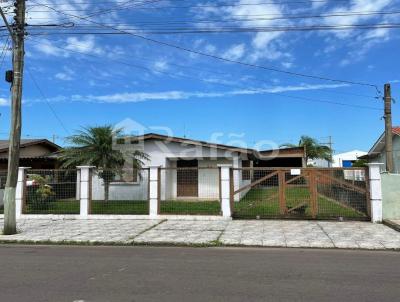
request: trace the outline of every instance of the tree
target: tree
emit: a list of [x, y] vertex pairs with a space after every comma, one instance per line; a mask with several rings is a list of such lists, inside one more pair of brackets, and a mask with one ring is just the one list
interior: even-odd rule
[[298, 145], [287, 143], [280, 146], [283, 147], [303, 147], [305, 148], [306, 158], [306, 162], [308, 162], [308, 159], [324, 159], [330, 162], [332, 159], [332, 150], [327, 146], [321, 144], [315, 139], [309, 136], [302, 135], [298, 144]]
[[352, 167], [367, 167], [368, 165], [368, 161], [364, 159], [357, 159], [357, 160], [353, 162]]
[[103, 179], [105, 192], [105, 201], [107, 202], [109, 198], [109, 185], [114, 179], [116, 174], [121, 174], [126, 161], [131, 161], [131, 167], [135, 170], [142, 168], [144, 161], [149, 159], [147, 154], [138, 150], [123, 152], [115, 147], [112, 139], [120, 137], [122, 133], [122, 129], [115, 129], [109, 125], [97, 127], [87, 127], [80, 130], [74, 135], [67, 138], [67, 142], [73, 145], [68, 147], [61, 152], [60, 159], [62, 163], [62, 168], [74, 168], [80, 165], [96, 166], [99, 171], [99, 177]]

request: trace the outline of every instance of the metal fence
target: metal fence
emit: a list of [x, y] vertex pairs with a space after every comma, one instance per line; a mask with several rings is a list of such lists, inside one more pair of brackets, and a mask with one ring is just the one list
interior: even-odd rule
[[25, 186], [25, 201], [23, 207], [23, 214], [79, 214], [80, 208], [80, 204], [77, 195], [77, 170], [27, 170]]
[[196, 168], [160, 168], [159, 171], [159, 214], [165, 214], [188, 215], [221, 215], [220, 194], [220, 170], [218, 167], [212, 168], [205, 167], [203, 168], [200, 167]]
[[367, 173], [365, 168], [337, 168], [326, 169], [310, 168], [293, 169], [255, 168], [243, 168], [241, 169], [232, 169], [231, 176], [231, 206], [233, 210], [233, 217], [254, 219], [269, 218], [326, 219], [350, 219], [363, 220], [369, 218], [369, 194], [367, 184]]
[[149, 215], [149, 169], [145, 168], [146, 169], [125, 169], [119, 172], [107, 170], [95, 170], [92, 172], [91, 191], [91, 200], [89, 212], [90, 214], [115, 215]]

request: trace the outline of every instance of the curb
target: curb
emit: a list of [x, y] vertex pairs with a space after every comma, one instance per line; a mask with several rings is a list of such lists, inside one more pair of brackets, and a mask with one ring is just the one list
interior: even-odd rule
[[383, 224], [393, 229], [398, 232], [400, 232], [400, 225], [390, 220], [383, 220]]

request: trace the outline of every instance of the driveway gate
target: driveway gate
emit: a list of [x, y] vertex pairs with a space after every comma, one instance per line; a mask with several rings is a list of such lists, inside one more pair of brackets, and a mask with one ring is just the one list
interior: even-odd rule
[[326, 219], [337, 219], [368, 220], [370, 215], [368, 181], [367, 169], [362, 168], [242, 168], [240, 169], [231, 169], [231, 207], [234, 218], [258, 219], [267, 218]]

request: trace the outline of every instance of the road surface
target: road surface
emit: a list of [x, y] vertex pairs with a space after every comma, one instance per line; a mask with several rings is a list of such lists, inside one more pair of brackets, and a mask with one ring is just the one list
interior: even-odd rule
[[68, 246], [4, 246], [0, 247], [0, 301], [49, 301], [53, 302], [74, 301], [105, 301], [109, 302], [132, 301], [270, 301], [400, 301], [400, 252], [390, 252], [338, 250], [219, 248], [140, 247], [90, 247]]

